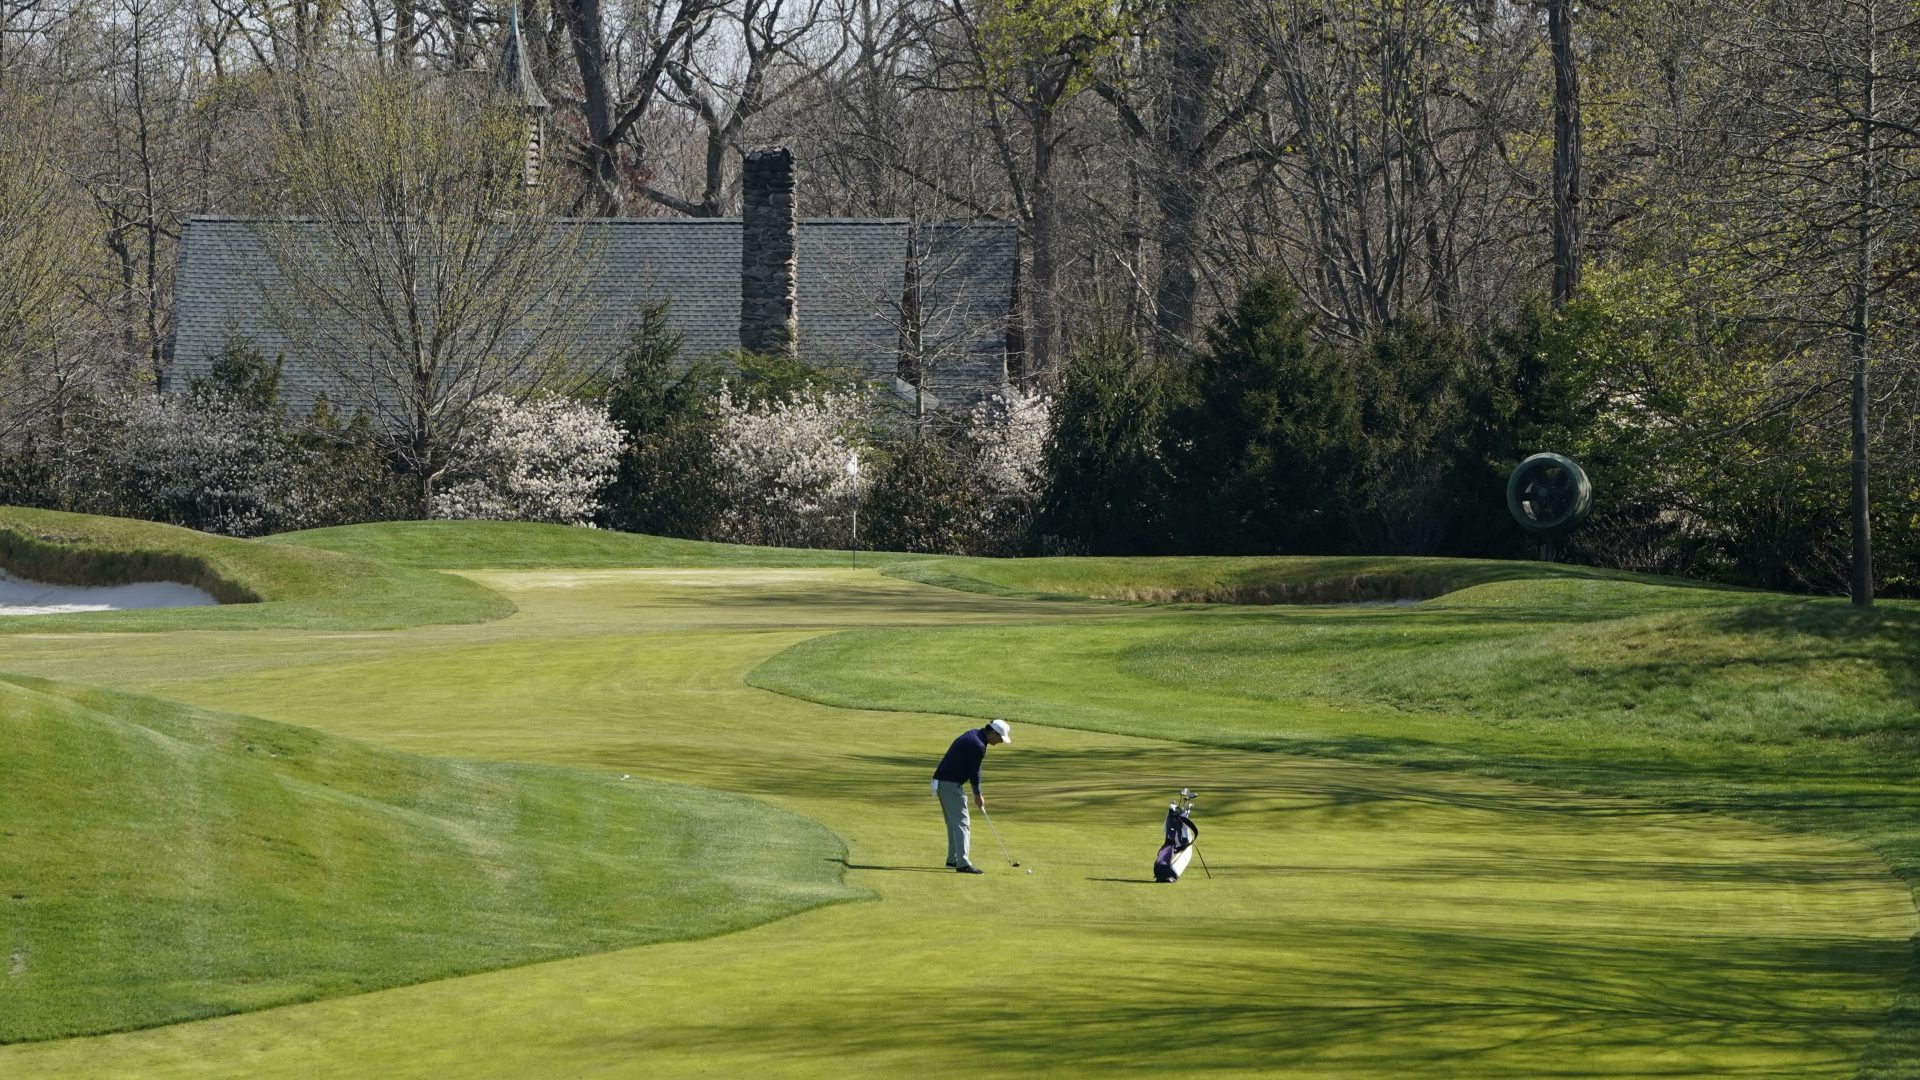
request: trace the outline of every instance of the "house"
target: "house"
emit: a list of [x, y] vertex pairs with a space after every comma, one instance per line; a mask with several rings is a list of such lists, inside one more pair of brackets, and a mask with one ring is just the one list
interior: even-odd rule
[[[847, 367], [902, 396], [938, 408], [965, 408], [992, 395], [1012, 396], [1020, 378], [1016, 228], [1011, 222], [917, 222], [895, 219], [794, 219], [793, 158], [779, 148], [750, 153], [743, 174], [745, 215], [734, 219], [596, 219], [580, 221], [590, 315], [574, 344], [575, 357], [590, 363], [608, 362], [627, 344], [639, 315], [650, 302], [667, 301], [670, 325], [684, 337], [684, 359], [738, 349], [790, 352], [806, 362]], [[283, 359], [282, 393], [290, 407], [303, 412], [322, 394], [338, 406], [358, 398], [339, 371], [324, 369], [300, 355], [278, 328], [291, 297], [267, 245], [262, 220], [197, 216], [185, 223], [176, 277], [173, 331], [163, 389], [178, 390], [209, 373], [214, 356], [236, 340]]]

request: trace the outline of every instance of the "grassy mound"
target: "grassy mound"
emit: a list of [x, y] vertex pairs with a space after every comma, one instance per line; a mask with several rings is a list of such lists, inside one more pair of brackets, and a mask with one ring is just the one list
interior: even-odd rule
[[331, 552], [222, 537], [143, 521], [0, 506], [0, 566], [24, 577], [64, 584], [115, 584], [145, 580], [175, 580], [205, 589], [223, 602], [221, 606], [8, 617], [0, 620], [0, 632], [278, 628], [319, 629], [389, 629], [431, 623], [467, 623], [503, 617], [514, 611], [510, 601], [468, 580]]
[[1232, 557], [1193, 556], [1152, 558], [1121, 557], [1006, 559], [955, 558], [907, 562], [890, 567], [886, 572], [902, 579], [982, 594], [1039, 598], [1259, 605], [1284, 604], [1317, 605], [1425, 600], [1494, 582], [1551, 580], [1694, 584], [1587, 567], [1527, 562], [1405, 557], [1343, 556]]
[[842, 844], [820, 825], [735, 795], [550, 767], [454, 762], [379, 750], [310, 730], [117, 694], [17, 678], [0, 681], [0, 881], [6, 882], [0, 935], [0, 1043], [138, 1028], [662, 940], [692, 938], [733, 930], [852, 895], [839, 881]]
[[[345, 526], [282, 534], [268, 539], [269, 543], [337, 552], [408, 567], [442, 569], [677, 567], [840, 567], [852, 562], [849, 551], [760, 547], [715, 543], [538, 523], [486, 521], [408, 521]], [[859, 565], [881, 566], [930, 557], [863, 551], [858, 556]]]
[[[1563, 579], [1479, 584], [1412, 609], [1199, 609], [1120, 615], [1101, 622], [846, 632], [801, 643], [754, 672], [755, 685], [843, 707], [923, 710], [930, 700], [969, 715], [1026, 715], [1049, 723], [1221, 745], [1307, 746], [1297, 715], [1276, 731], [1272, 705], [1306, 705], [1324, 714], [1317, 726], [1352, 750], [1368, 745], [1389, 758], [1432, 754], [1439, 744], [1483, 745], [1486, 738], [1558, 759], [1567, 767], [1529, 773], [1558, 781], [1590, 779], [1602, 754], [1672, 761], [1649, 776], [1666, 780], [1708, 760], [1837, 755], [1874, 775], [1886, 764], [1872, 753], [1898, 745], [1920, 754], [1912, 703], [1920, 692], [1920, 605], [1887, 602], [1865, 612], [1841, 601], [1608, 580]], [[1108, 677], [1088, 681], [1089, 665]]]

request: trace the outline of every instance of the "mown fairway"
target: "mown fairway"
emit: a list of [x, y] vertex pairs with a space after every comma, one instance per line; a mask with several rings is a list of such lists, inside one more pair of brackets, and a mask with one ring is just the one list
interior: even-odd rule
[[[866, 898], [704, 940], [649, 945], [119, 1035], [0, 1047], [0, 1075], [33, 1076], [509, 1076], [1280, 1075], [1306, 1077], [1854, 1076], [1864, 1054], [1894, 1063], [1901, 1026], [1885, 1024], [1909, 965], [1915, 915], [1908, 887], [1836, 816], [1792, 832], [1771, 821], [1670, 808], [1690, 776], [1702, 796], [1732, 790], [1710, 763], [1728, 759], [1806, 796], [1765, 737], [1732, 733], [1730, 694], [1677, 654], [1647, 691], [1645, 721], [1621, 735], [1552, 680], [1525, 678], [1528, 663], [1590, 664], [1576, 646], [1613, 621], [1651, 619], [1668, 634], [1738, 641], [1740, 612], [1768, 598], [1633, 586], [1634, 596], [1554, 594], [1528, 618], [1499, 583], [1416, 610], [1188, 608], [1027, 599], [1035, 582], [1006, 580], [971, 593], [826, 565], [615, 568], [621, 551], [600, 551], [593, 567], [465, 571], [518, 607], [504, 620], [379, 631], [268, 629], [110, 634], [30, 634], [0, 639], [0, 670], [101, 685], [293, 724], [408, 754], [574, 767], [613, 786], [622, 773], [742, 793], [822, 823], [846, 842], [845, 880]], [[1006, 869], [984, 827], [975, 834], [982, 879], [942, 873], [940, 816], [925, 787], [933, 761], [973, 714], [1014, 716], [1016, 742], [989, 755], [986, 783], [996, 822], [1032, 876]], [[1167, 795], [1184, 783], [1201, 790], [1202, 845], [1216, 877], [1145, 885]], [[1821, 810], [1906, 814], [1895, 778], [1819, 781]], [[1663, 803], [1502, 780], [1528, 761], [1538, 776], [1603, 792], [1667, 782]], [[1901, 670], [1867, 633], [1843, 658], [1884, 680]], [[1645, 748], [1663, 716], [1721, 757], [1680, 740], [1661, 768]], [[1275, 752], [1283, 748], [1481, 769], [1445, 771]], [[1597, 780], [1555, 762], [1584, 746], [1612, 771]], [[1890, 682], [1845, 716], [1864, 719], [1908, 691]], [[1818, 665], [1796, 675], [1813, 695], [1847, 692]], [[1646, 665], [1627, 673], [1592, 668], [1610, 693]], [[485, 566], [489, 545], [446, 561]], [[1776, 698], [1748, 687], [1763, 718]], [[1536, 713], [1571, 732], [1525, 724]]]

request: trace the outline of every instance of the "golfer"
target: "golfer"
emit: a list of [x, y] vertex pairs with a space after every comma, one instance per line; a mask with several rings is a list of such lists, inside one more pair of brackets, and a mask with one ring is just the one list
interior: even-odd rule
[[987, 726], [966, 731], [953, 741], [934, 773], [932, 788], [940, 803], [945, 821], [948, 843], [946, 865], [966, 874], [984, 873], [969, 861], [970, 821], [962, 784], [971, 783], [976, 805], [984, 812], [986, 803], [980, 791], [980, 769], [989, 746], [1010, 742], [1010, 727], [1004, 719], [994, 719]]

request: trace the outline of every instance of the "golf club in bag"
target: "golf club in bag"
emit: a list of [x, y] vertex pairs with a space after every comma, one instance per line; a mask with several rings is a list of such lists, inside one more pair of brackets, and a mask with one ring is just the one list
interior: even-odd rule
[[[1198, 855], [1197, 840], [1198, 830], [1191, 817], [1191, 808], [1197, 793], [1183, 787], [1179, 793], [1180, 802], [1170, 803], [1165, 821], [1163, 846], [1159, 849], [1154, 866], [1154, 877], [1157, 882], [1176, 882], [1185, 870], [1194, 856]], [[1201, 855], [1202, 867], [1211, 879], [1210, 869]]]

